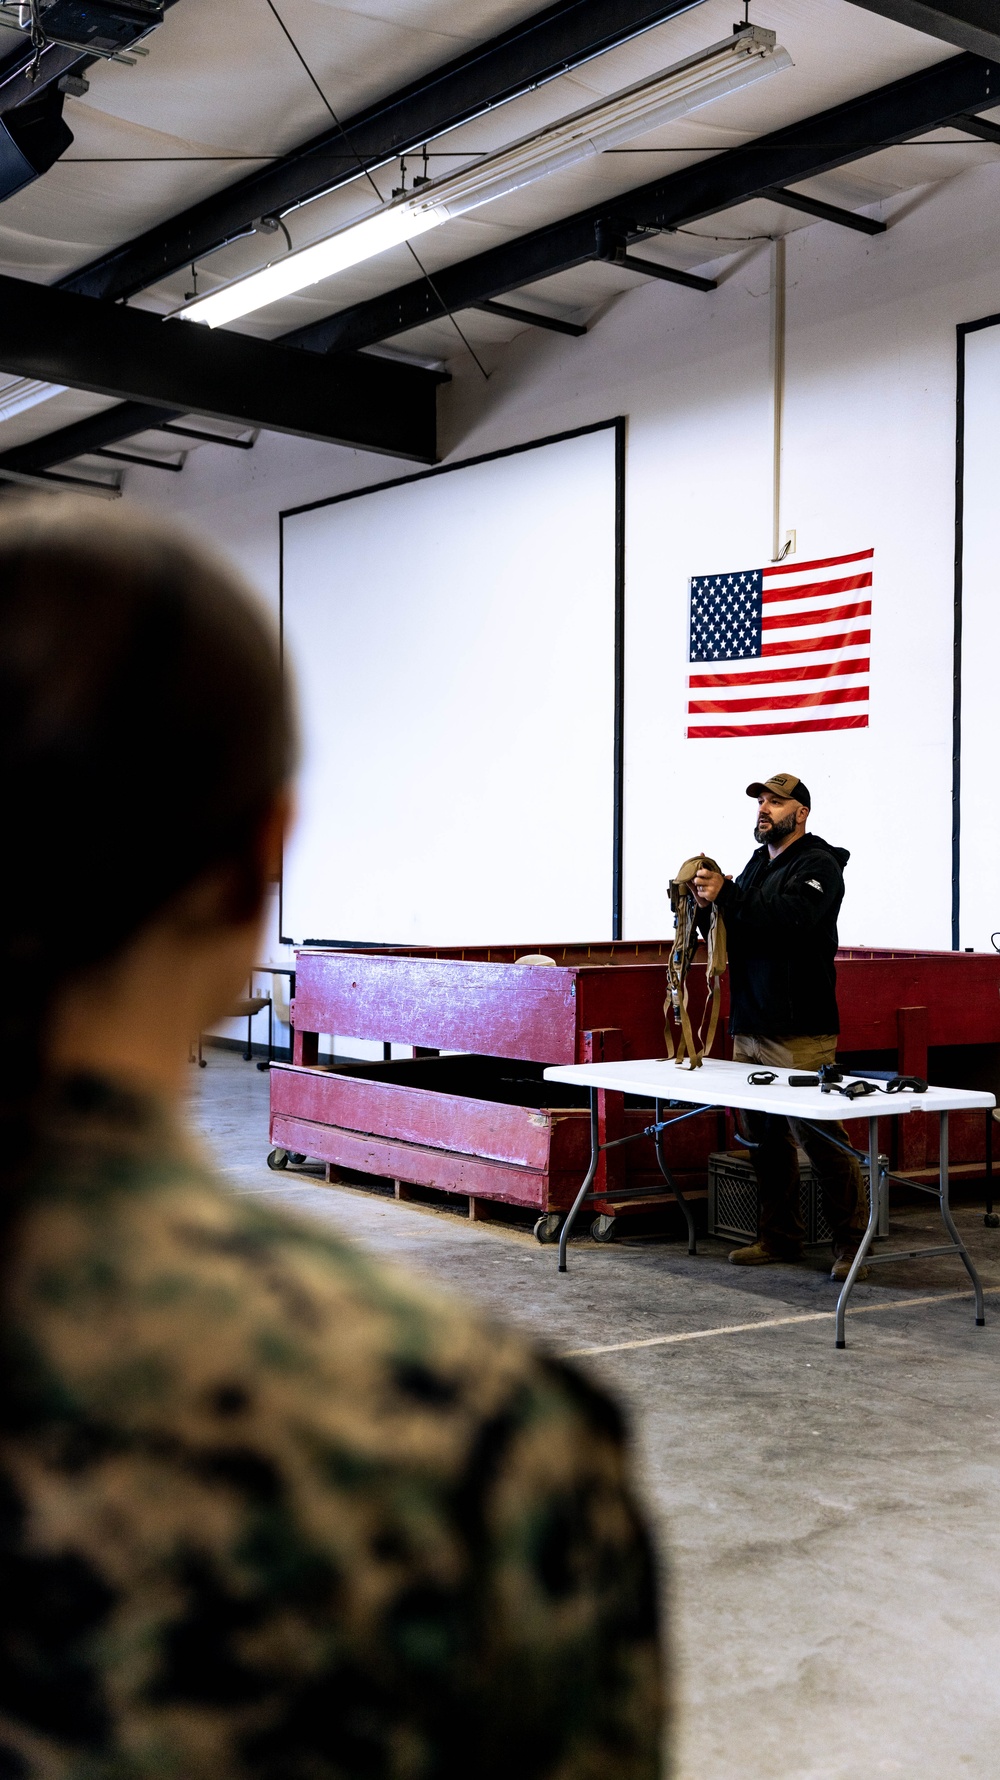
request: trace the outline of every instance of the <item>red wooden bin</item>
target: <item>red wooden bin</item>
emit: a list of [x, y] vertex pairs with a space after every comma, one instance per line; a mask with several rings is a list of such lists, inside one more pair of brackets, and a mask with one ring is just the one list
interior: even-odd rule
[[[543, 946], [556, 966], [515, 963], [527, 947], [299, 953], [296, 966], [293, 1063], [272, 1070], [271, 1135], [275, 1145], [344, 1167], [468, 1196], [473, 1214], [479, 1201], [498, 1201], [530, 1209], [554, 1228], [572, 1200], [589, 1157], [589, 1116], [583, 1094], [542, 1083], [547, 1063], [664, 1055], [665, 942], [619, 944]], [[639, 1186], [663, 1186], [651, 1142], [642, 1139], [602, 1158], [594, 1213], [605, 1223], [628, 1208], [614, 1197]], [[321, 1032], [463, 1054], [378, 1063], [318, 1066]], [[667, 1154], [682, 1187], [703, 1191], [708, 1154], [720, 1141], [719, 1119], [708, 1113], [681, 1126]], [[605, 1139], [648, 1125], [649, 1112], [626, 1105], [621, 1095], [602, 1095], [599, 1111]], [[692, 983], [692, 1005], [700, 1013], [704, 985]]]

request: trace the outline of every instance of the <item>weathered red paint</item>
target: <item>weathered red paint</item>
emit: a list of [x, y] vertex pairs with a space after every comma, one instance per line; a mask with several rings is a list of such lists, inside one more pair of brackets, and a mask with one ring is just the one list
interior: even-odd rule
[[[523, 1114], [533, 1120], [540, 1164], [534, 1166], [475, 1153], [461, 1146], [474, 1143], [483, 1106], [420, 1089], [425, 1099], [453, 1105], [453, 1146], [403, 1140], [395, 1130], [361, 1131], [303, 1117], [297, 1110], [272, 1109], [271, 1134], [274, 1144], [346, 1168], [435, 1188], [545, 1210], [567, 1209], [575, 1196], [589, 1157], [589, 1116], [585, 1111]], [[659, 1181], [651, 1143], [641, 1139], [631, 1146], [636, 1165], [622, 1185], [658, 1186]], [[693, 1143], [689, 1134], [684, 1153], [674, 1158], [680, 1175], [688, 1184], [701, 1185], [705, 1168], [698, 1161], [711, 1145]], [[632, 1110], [624, 1115], [624, 1130], [641, 1131], [649, 1115]], [[590, 1214], [615, 1209], [613, 1194], [598, 1197]], [[398, 1110], [398, 1100], [387, 1100], [381, 1111], [390, 1126]], [[285, 1079], [295, 1072], [291, 1065]]]
[[330, 952], [297, 955], [293, 1019], [296, 1033], [313, 1031], [543, 1062], [575, 1062], [578, 1019], [576, 1004], [576, 972], [539, 967], [370, 954]]
[[[386, 948], [365, 952], [303, 952], [297, 956], [294, 1064], [272, 1069], [272, 1140], [334, 1164], [477, 1197], [559, 1210], [571, 1201], [589, 1153], [588, 1116], [583, 1107], [525, 1105], [456, 1088], [447, 1058], [383, 1065], [316, 1069], [320, 1033], [445, 1049], [534, 1064], [664, 1055], [663, 1010], [667, 941], [574, 945], [533, 942], [521, 946], [441, 949]], [[929, 1046], [1000, 1045], [1000, 955], [845, 948], [838, 956], [838, 996], [841, 1012], [840, 1052], [887, 1052], [905, 1073], [927, 1075]], [[881, 1141], [900, 1168], [934, 1167], [937, 1157], [937, 1128], [916, 1113], [880, 1124]], [[708, 1113], [667, 1135], [666, 1156], [690, 1184], [704, 1177], [708, 1153], [719, 1144], [718, 1121]], [[621, 1188], [656, 1180], [653, 1146], [645, 1140], [610, 1153], [601, 1164], [598, 1209], [610, 1207]], [[983, 1122], [977, 1114], [959, 1114], [949, 1121], [953, 1162], [974, 1162], [984, 1155]], [[603, 1139], [642, 1127], [650, 1115], [625, 1110], [622, 1096], [604, 1095], [598, 1112]], [[691, 1013], [697, 1023], [704, 1004], [704, 979], [697, 967], [690, 980]], [[557, 959], [556, 967], [517, 965], [518, 955], [539, 950]], [[866, 1123], [852, 1119], [849, 1130], [862, 1148], [867, 1142]]]
[[894, 951], [865, 948], [843, 948], [837, 958], [837, 994], [841, 1015], [841, 1050], [897, 1050], [897, 1013], [899, 1009], [923, 1007], [927, 1010], [926, 1044], [932, 1047], [1000, 1043], [1000, 954]]
[[[449, 1093], [443, 1086], [435, 1088], [318, 1070], [310, 1074], [292, 1066], [272, 1066], [271, 1116], [287, 1114], [309, 1120], [312, 1124], [338, 1126], [357, 1132], [395, 1136], [401, 1141], [444, 1149], [452, 1149], [517, 1166], [540, 1169], [549, 1167], [553, 1123], [560, 1114]], [[573, 1156], [573, 1165], [587, 1153], [583, 1143]], [[418, 1078], [420, 1063], [409, 1066]]]
[[272, 1120], [272, 1138], [276, 1144], [356, 1171], [403, 1180], [452, 1193], [494, 1199], [543, 1211], [552, 1204], [566, 1206], [572, 1201], [574, 1180], [579, 1185], [579, 1173], [558, 1177], [544, 1171], [520, 1168], [459, 1152], [402, 1143], [390, 1138], [353, 1132], [280, 1114]]

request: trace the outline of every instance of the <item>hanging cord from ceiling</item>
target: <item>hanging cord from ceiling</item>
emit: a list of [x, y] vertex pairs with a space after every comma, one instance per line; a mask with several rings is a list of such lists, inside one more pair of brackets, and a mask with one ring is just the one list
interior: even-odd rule
[[683, 235], [689, 238], [701, 241], [718, 242], [743, 243], [771, 241], [778, 238], [771, 234], [731, 235], [710, 234], [681, 227], [677, 227], [664, 231], [672, 235]]
[[[372, 176], [350, 139], [349, 135], [309, 65], [302, 51], [272, 0], [264, 0], [277, 22], [358, 167], [359, 171], [368, 182], [380, 205], [384, 205], [385, 201]], [[435, 299], [440, 305], [485, 380], [489, 380], [489, 375], [450, 307], [446, 304], [429, 273], [419, 257], [411, 242], [406, 242], [407, 249]]]
[[28, 80], [34, 85], [38, 76], [42, 53], [49, 43], [42, 21], [40, 0], [29, 0], [31, 41], [34, 53], [32, 61], [27, 73]]

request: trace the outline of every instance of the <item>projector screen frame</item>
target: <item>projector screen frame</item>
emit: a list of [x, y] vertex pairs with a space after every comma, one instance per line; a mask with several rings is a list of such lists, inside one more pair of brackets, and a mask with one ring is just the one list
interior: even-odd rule
[[[613, 797], [611, 866], [612, 888], [612, 940], [622, 939], [623, 899], [624, 787], [625, 505], [627, 416], [620, 415], [477, 455], [285, 509], [279, 511], [279, 643], [283, 660], [284, 640], [285, 521], [296, 516], [382, 492], [600, 432], [612, 430], [614, 438], [614, 588], [613, 735]], [[298, 942], [286, 936], [284, 930], [284, 848], [278, 882], [278, 920], [279, 944], [358, 951], [393, 947], [400, 942], [373, 939], [365, 941], [310, 937]]]
[[951, 950], [961, 950], [961, 797], [962, 709], [964, 553], [965, 543], [966, 345], [968, 335], [1000, 325], [1000, 312], [957, 325], [955, 495], [955, 527], [953, 655], [951, 906]]

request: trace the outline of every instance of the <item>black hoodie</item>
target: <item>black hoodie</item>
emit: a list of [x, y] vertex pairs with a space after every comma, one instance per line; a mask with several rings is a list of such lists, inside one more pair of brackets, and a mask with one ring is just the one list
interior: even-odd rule
[[837, 918], [844, 894], [843, 869], [850, 856], [846, 849], [832, 847], [818, 836], [808, 833], [770, 860], [766, 844], [760, 847], [734, 882], [726, 881], [717, 901], [726, 923], [730, 972], [730, 1033], [776, 1038], [838, 1034], [835, 957], [838, 944]]

